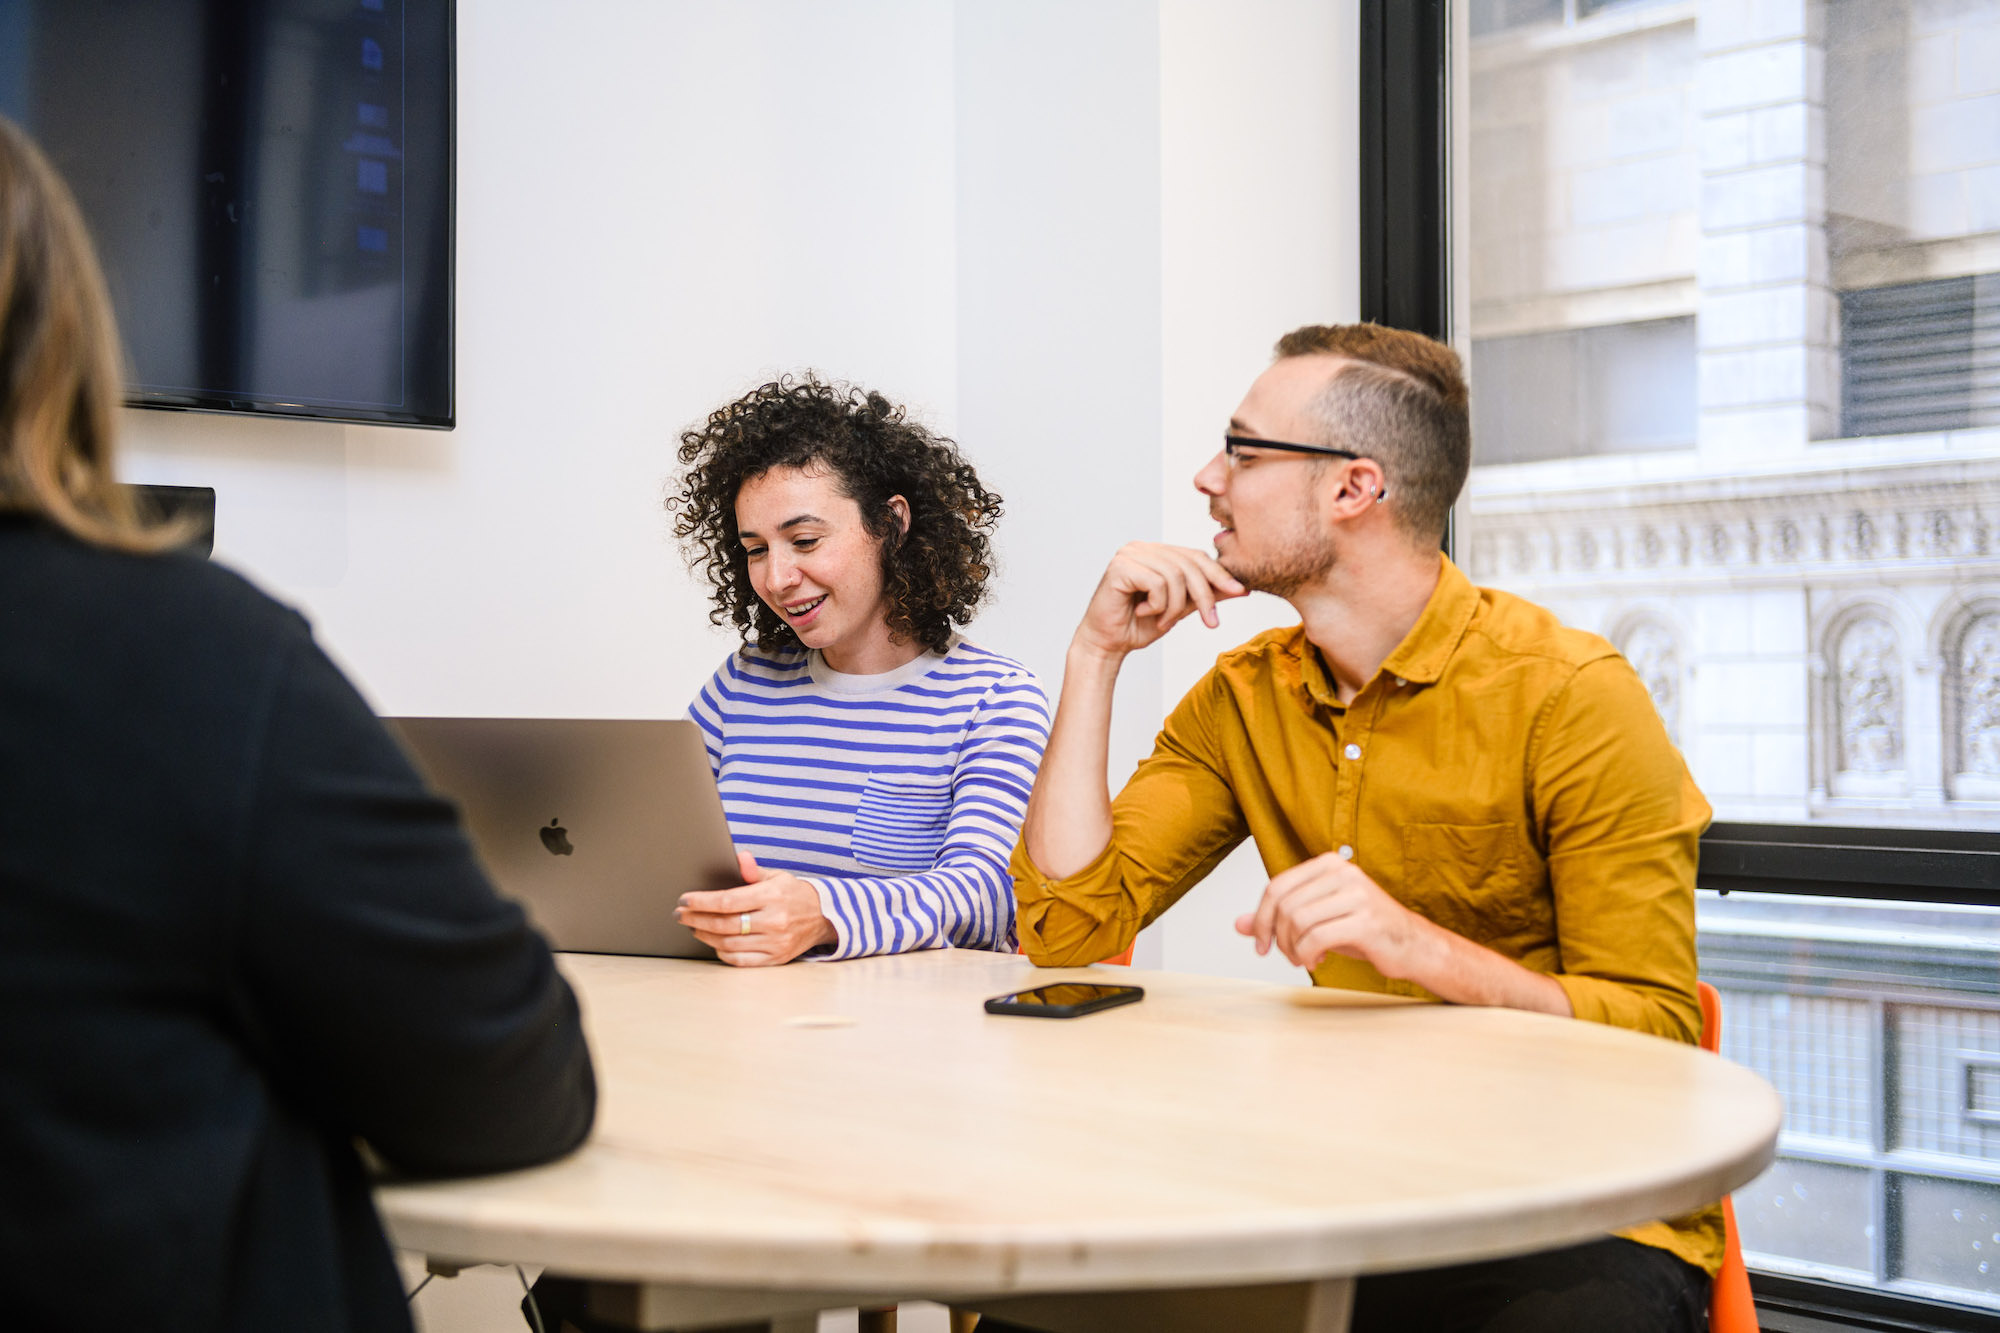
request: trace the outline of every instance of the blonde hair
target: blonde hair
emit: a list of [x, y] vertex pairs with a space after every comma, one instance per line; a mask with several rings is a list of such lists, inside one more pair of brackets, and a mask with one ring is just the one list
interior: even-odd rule
[[19, 126], [0, 116], [0, 511], [36, 515], [88, 543], [131, 552], [156, 552], [186, 539], [181, 525], [150, 523], [139, 514], [130, 491], [116, 483], [114, 463], [123, 363], [116, 327], [95, 253], [73, 196], [46, 159]]
[[1469, 398], [1458, 355], [1445, 344], [1413, 332], [1365, 323], [1306, 326], [1284, 335], [1274, 349], [1277, 359], [1319, 354], [1348, 358], [1350, 363], [1331, 377], [1315, 406], [1334, 443], [1378, 460], [1386, 472], [1392, 512], [1406, 532], [1428, 544], [1442, 539], [1451, 507], [1467, 480], [1470, 462]]

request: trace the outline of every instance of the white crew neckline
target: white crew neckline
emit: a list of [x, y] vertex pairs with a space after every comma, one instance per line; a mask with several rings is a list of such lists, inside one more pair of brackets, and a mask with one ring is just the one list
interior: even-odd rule
[[839, 672], [827, 665], [818, 650], [807, 650], [807, 669], [812, 682], [833, 693], [847, 695], [862, 695], [886, 692], [929, 674], [963, 641], [956, 633], [949, 641], [945, 655], [927, 650], [903, 665], [883, 673], [857, 674]]

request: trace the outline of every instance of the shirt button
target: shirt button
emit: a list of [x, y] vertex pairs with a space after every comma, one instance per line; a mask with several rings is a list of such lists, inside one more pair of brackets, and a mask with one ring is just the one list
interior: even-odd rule
[[1399, 687], [1405, 687], [1408, 683], [1404, 677], [1397, 676], [1394, 680], [1395, 685]]
[[1344, 754], [1348, 760], [1358, 760], [1361, 756], [1361, 751], [1359, 745], [1350, 743], [1345, 747]]
[[1349, 845], [1342, 845], [1337, 849], [1336, 854], [1340, 859], [1351, 861], [1353, 859], [1354, 849]]

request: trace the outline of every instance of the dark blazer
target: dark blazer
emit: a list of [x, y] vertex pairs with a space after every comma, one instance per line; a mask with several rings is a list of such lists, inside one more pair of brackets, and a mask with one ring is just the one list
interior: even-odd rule
[[429, 793], [360, 697], [315, 644], [304, 621], [225, 570], [186, 556], [133, 557], [92, 548], [25, 518], [0, 518], [0, 1304], [19, 1328], [283, 1331], [408, 1330], [411, 1321], [353, 1140], [407, 1173], [467, 1173], [522, 1167], [569, 1151], [589, 1131], [596, 1093], [574, 998], [519, 909], [492, 893], [447, 802]]

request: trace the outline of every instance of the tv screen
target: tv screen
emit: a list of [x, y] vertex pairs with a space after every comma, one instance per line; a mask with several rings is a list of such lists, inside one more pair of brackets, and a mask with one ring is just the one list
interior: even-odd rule
[[130, 401], [138, 405], [445, 427], [453, 423], [453, 12], [451, 0], [0, 0], [0, 109], [34, 136], [75, 191], [100, 252], [131, 365]]

